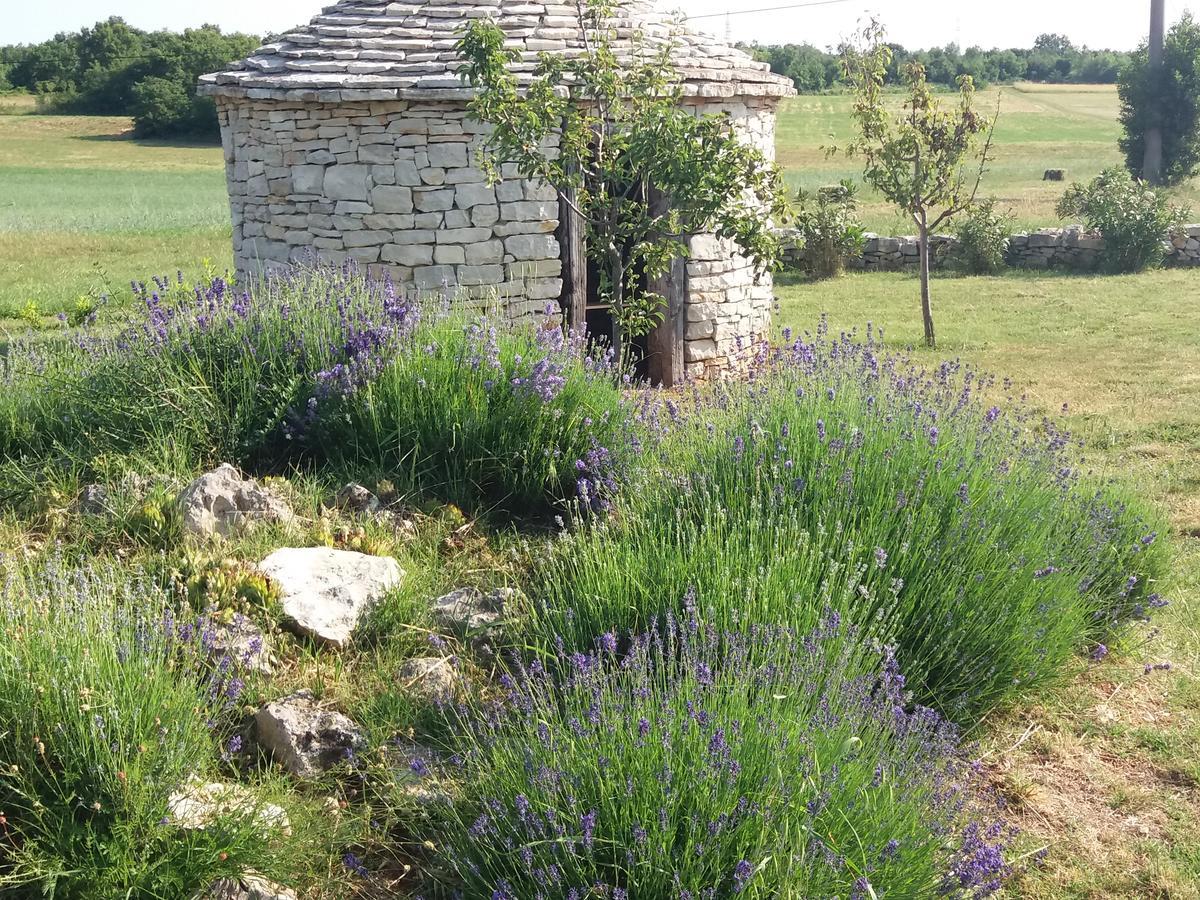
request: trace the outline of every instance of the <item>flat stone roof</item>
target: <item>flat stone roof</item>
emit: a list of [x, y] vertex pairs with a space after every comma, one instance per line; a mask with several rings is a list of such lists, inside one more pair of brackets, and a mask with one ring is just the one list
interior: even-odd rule
[[[327, 102], [366, 100], [467, 100], [472, 93], [457, 72], [463, 63], [453, 49], [460, 29], [471, 19], [492, 18], [507, 35], [507, 45], [521, 54], [511, 68], [519, 75], [532, 72], [541, 51], [579, 57], [585, 49], [576, 5], [515, 0], [343, 0], [315, 17], [308, 25], [287, 32], [228, 69], [201, 77], [199, 90], [203, 94], [256, 99]], [[616, 5], [616, 16], [610, 21], [616, 32], [617, 57], [632, 58], [638, 33], [646, 50], [661, 48], [672, 36], [677, 44], [672, 55], [686, 95], [703, 98], [782, 97], [795, 94], [791, 79], [772, 73], [767, 65], [712, 37], [688, 29], [642, 0], [627, 0]]]

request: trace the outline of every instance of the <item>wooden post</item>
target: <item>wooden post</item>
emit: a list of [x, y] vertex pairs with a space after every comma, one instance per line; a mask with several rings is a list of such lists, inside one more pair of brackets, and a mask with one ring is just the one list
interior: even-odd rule
[[[665, 298], [664, 320], [651, 331], [647, 340], [648, 376], [653, 383], [669, 388], [681, 384], [684, 377], [684, 346], [688, 292], [686, 258], [676, 256], [665, 273], [649, 280], [648, 289]], [[657, 215], [666, 210], [669, 198], [657, 189], [651, 188], [650, 201], [652, 212]]]
[[585, 224], [573, 205], [575, 198], [575, 190], [570, 188], [565, 198], [559, 198], [559, 235], [562, 265], [562, 291], [560, 302], [564, 312], [564, 322], [571, 331], [581, 334], [586, 326], [587, 284], [587, 267], [585, 237]]
[[1165, 0], [1151, 0], [1151, 16], [1148, 55], [1150, 82], [1152, 86], [1150, 125], [1146, 130], [1144, 140], [1143, 180], [1153, 184], [1160, 184], [1163, 160], [1163, 143], [1161, 125], [1163, 110], [1162, 82], [1165, 8]]

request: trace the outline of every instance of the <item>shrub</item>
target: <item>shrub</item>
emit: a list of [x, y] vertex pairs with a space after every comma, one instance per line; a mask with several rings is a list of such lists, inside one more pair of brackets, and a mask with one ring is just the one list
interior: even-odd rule
[[1164, 237], [1170, 231], [1179, 227], [1189, 214], [1187, 210], [1171, 205], [1166, 196], [1143, 182], [1134, 179], [1124, 169], [1111, 168], [1104, 171], [1087, 185], [1075, 182], [1058, 202], [1057, 213], [1061, 218], [1081, 216], [1088, 228], [1099, 231], [1105, 240], [1105, 250], [1101, 263], [1107, 271], [1116, 273], [1135, 272], [1161, 265], [1165, 256]]
[[805, 267], [816, 278], [835, 277], [843, 273], [847, 259], [862, 254], [865, 242], [865, 232], [857, 217], [856, 185], [851, 180], [844, 180], [837, 185], [824, 187], [811, 194], [800, 188], [794, 202], [795, 225], [805, 247]]
[[263, 799], [251, 788], [248, 801], [226, 811], [204, 829], [184, 830], [169, 821], [168, 797], [191, 776], [211, 776], [217, 768], [231, 709], [242, 687], [242, 659], [210, 660], [211, 632], [206, 620], [176, 609], [149, 582], [111, 572], [66, 571], [53, 566], [44, 573], [9, 578], [0, 595], [0, 781], [0, 808], [5, 816], [4, 851], [0, 855], [0, 893], [14, 897], [54, 896], [63, 898], [191, 896], [216, 879], [251, 867], [286, 878], [295, 862], [313, 847], [301, 821], [292, 815], [293, 833], [285, 844], [278, 822], [269, 825], [261, 816]]
[[973, 769], [955, 749], [955, 733], [927, 708], [905, 712], [901, 678], [890, 656], [864, 653], [856, 635], [831, 614], [808, 636], [777, 627], [757, 627], [746, 633], [721, 633], [701, 625], [690, 608], [688, 617], [626, 641], [626, 654], [611, 633], [589, 654], [558, 654], [555, 677], [538, 664], [508, 680], [506, 700], [465, 719], [469, 732], [460, 775], [464, 793], [441, 840], [449, 868], [462, 880], [466, 896], [499, 898], [784, 897], [984, 897], [996, 889], [1007, 872], [1003, 852], [1009, 835], [977, 794]]
[[956, 252], [957, 262], [964, 270], [972, 274], [992, 274], [1004, 269], [1011, 231], [1015, 216], [1010, 212], [1001, 212], [996, 209], [997, 198], [992, 197], [978, 202], [969, 209], [957, 228], [958, 247]]
[[[611, 627], [641, 630], [691, 587], [708, 600], [715, 624], [728, 629], [749, 622], [812, 628], [822, 607], [831, 603], [872, 638], [894, 645], [918, 700], [965, 724], [996, 704], [1057, 676], [1075, 651], [1161, 602], [1151, 591], [1165, 560], [1152, 523], [1119, 495], [1082, 481], [1066, 448], [1068, 436], [1018, 406], [991, 406], [992, 381], [953, 362], [928, 373], [883, 352], [871, 336], [860, 342], [847, 335], [827, 342], [821, 330], [813, 341], [797, 340], [761, 362], [751, 381], [697, 394], [684, 409], [667, 400], [649, 400], [642, 414], [651, 433], [645, 479], [621, 496], [611, 521], [581, 528], [554, 544], [531, 579], [543, 642], [560, 633], [572, 647], [588, 647], [596, 635]], [[852, 595], [835, 592], [847, 579], [858, 586]]]
[[19, 345], [4, 362], [5, 395], [0, 401], [0, 451], [24, 468], [63, 455], [85, 468], [99, 455], [168, 447], [184, 472], [224, 459], [263, 473], [301, 464], [374, 469], [397, 484], [476, 509], [494, 505], [525, 513], [574, 496], [581, 480], [595, 500], [610, 488], [620, 456], [624, 414], [619, 381], [608, 359], [591, 355], [579, 339], [567, 339], [550, 320], [541, 329], [471, 318], [445, 300], [407, 298], [348, 271], [317, 267], [270, 279], [246, 292], [219, 279], [195, 289], [163, 279], [138, 291], [143, 306], [128, 327], [115, 337], [97, 332], [66, 346]]
[[1162, 139], [1162, 179], [1164, 184], [1178, 184], [1200, 171], [1200, 26], [1190, 13], [1186, 12], [1165, 36], [1162, 68], [1156, 73], [1149, 65], [1148, 50], [1145, 44], [1133, 53], [1129, 63], [1119, 72], [1118, 91], [1121, 103], [1120, 118], [1124, 132], [1119, 142], [1126, 159], [1127, 168], [1136, 177], [1143, 177], [1146, 131], [1155, 124], [1160, 127]]

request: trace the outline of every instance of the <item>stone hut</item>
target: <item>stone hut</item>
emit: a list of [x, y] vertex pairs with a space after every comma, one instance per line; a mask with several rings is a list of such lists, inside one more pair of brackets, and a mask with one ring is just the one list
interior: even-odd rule
[[[539, 314], [551, 303], [560, 303], [567, 321], [603, 332], [605, 311], [590, 291], [580, 224], [546, 184], [521, 181], [509, 170], [498, 184], [489, 184], [476, 164], [486, 127], [466, 116], [470, 92], [458, 74], [457, 33], [468, 19], [490, 17], [506, 32], [509, 46], [521, 51], [517, 70], [531, 71], [539, 52], [581, 53], [585, 47], [576, 5], [535, 0], [343, 0], [302, 26], [283, 34], [228, 70], [202, 77], [200, 91], [214, 97], [219, 111], [231, 204], [236, 267], [245, 276], [313, 254], [336, 263], [352, 257], [373, 272], [426, 291], [449, 287], [466, 301], [486, 305], [500, 301], [514, 319]], [[760, 275], [725, 242], [701, 233], [690, 238], [690, 260], [679, 260], [657, 288], [669, 301], [668, 315], [645, 347], [651, 376], [668, 384], [730, 365], [766, 334], [772, 298], [771, 277]], [[727, 112], [738, 135], [773, 157], [776, 106], [794, 91], [789, 80], [715, 39], [683, 29], [645, 3], [627, 0], [618, 4], [614, 24], [620, 44], [640, 34], [648, 47], [673, 35], [686, 104], [698, 113]]]

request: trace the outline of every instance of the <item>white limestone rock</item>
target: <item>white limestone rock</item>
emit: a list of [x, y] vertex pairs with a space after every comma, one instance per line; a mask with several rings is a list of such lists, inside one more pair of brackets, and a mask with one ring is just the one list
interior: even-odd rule
[[192, 776], [168, 797], [167, 823], [184, 830], [203, 830], [226, 818], [252, 816], [263, 828], [265, 833], [276, 831], [290, 836], [290, 824], [285, 810], [275, 804], [263, 803], [246, 787], [233, 783], [207, 782], [197, 776]]
[[394, 559], [323, 547], [306, 548], [281, 548], [266, 557], [257, 567], [279, 586], [283, 613], [291, 626], [301, 634], [338, 647], [346, 645], [359, 621], [384, 595], [402, 582], [405, 573]]
[[189, 534], [201, 537], [219, 536], [227, 537], [239, 530], [260, 522], [291, 522], [295, 517], [287, 503], [253, 480], [244, 478], [231, 464], [223, 464], [216, 469], [199, 477], [181, 492], [177, 502], [182, 515], [184, 530]]
[[397, 677], [403, 686], [422, 698], [431, 701], [449, 701], [457, 691], [461, 683], [462, 677], [455, 659], [450, 657], [422, 657], [408, 660], [398, 670]]
[[297, 894], [291, 889], [274, 883], [254, 872], [246, 872], [236, 878], [222, 878], [212, 884], [204, 891], [196, 896], [193, 900], [298, 900]]
[[366, 749], [365, 735], [353, 721], [341, 713], [323, 708], [310, 691], [303, 690], [265, 705], [255, 715], [257, 741], [286, 771], [300, 778], [313, 778], [334, 765]]

